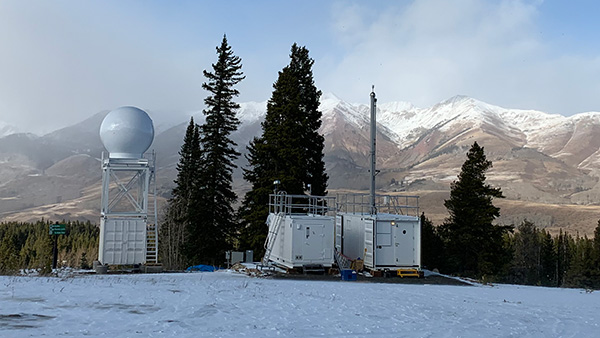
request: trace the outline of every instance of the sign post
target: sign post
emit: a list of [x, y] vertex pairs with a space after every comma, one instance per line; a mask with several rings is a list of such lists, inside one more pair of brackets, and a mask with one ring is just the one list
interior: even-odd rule
[[65, 235], [66, 233], [66, 225], [64, 224], [50, 224], [49, 234], [53, 236], [53, 258], [52, 269], [56, 269], [57, 265], [57, 253], [58, 255], [57, 246], [57, 236], [60, 235]]
[[65, 235], [66, 233], [66, 225], [64, 224], [51, 224], [50, 227], [50, 235]]

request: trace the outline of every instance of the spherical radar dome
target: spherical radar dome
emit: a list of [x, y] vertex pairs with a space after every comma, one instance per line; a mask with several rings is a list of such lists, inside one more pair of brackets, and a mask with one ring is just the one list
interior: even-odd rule
[[149, 148], [153, 141], [154, 135], [154, 131], [153, 122], [146, 112], [138, 108], [129, 106], [125, 106], [113, 110], [106, 115], [100, 127], [100, 137], [106, 149], [109, 153], [109, 158], [142, 158], [145, 151]]

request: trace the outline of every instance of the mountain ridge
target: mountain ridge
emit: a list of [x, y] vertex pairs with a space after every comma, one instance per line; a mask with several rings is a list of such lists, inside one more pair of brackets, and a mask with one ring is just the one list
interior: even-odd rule
[[[449, 191], [450, 184], [458, 175], [466, 153], [475, 140], [483, 147], [494, 166], [488, 173], [488, 182], [502, 188], [509, 200], [532, 203], [592, 206], [600, 204], [600, 112], [588, 112], [566, 117], [534, 110], [509, 109], [496, 106], [465, 96], [455, 96], [429, 107], [421, 108], [402, 101], [378, 104], [377, 163], [379, 170], [377, 189], [390, 193], [404, 192]], [[55, 216], [63, 204], [73, 218], [97, 214], [98, 202], [87, 195], [93, 191], [97, 195], [101, 168], [94, 169], [103, 149], [98, 136], [99, 126], [106, 112], [99, 112], [79, 123], [42, 136], [14, 134], [0, 138], [0, 221], [9, 217], [23, 217], [27, 213], [39, 215], [39, 210], [51, 210]], [[368, 190], [368, 175], [370, 143], [369, 105], [348, 103], [331, 93], [325, 93], [322, 97], [320, 109], [323, 113], [321, 132], [325, 137], [325, 162], [330, 179], [329, 190]], [[178, 154], [189, 119], [179, 122], [171, 121], [171, 127], [158, 131], [152, 147], [157, 152], [158, 191], [163, 201], [168, 198], [176, 173]], [[242, 124], [232, 136], [242, 154], [237, 163], [239, 168], [234, 172], [234, 186], [239, 196], [250, 187], [242, 178], [241, 169], [247, 165], [244, 155], [249, 141], [260, 134], [268, 101], [240, 103], [239, 118]], [[552, 226], [552, 219], [563, 219], [558, 216], [548, 219], [534, 212], [532, 218], [537, 217]], [[203, 121], [202, 112], [193, 115], [197, 124]], [[443, 215], [436, 211], [433, 219], [443, 220]], [[427, 202], [443, 205], [443, 199]], [[423, 208], [427, 212], [438, 209], [428, 206]], [[440, 199], [443, 194], [427, 194]], [[72, 191], [61, 191], [60, 186], [66, 187]], [[88, 211], [78, 213], [77, 206]], [[30, 192], [33, 186], [39, 193]]]

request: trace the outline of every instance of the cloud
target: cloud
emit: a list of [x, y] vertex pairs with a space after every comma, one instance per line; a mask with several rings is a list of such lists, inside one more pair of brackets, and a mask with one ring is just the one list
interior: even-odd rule
[[62, 7], [55, 3], [41, 2], [33, 6], [21, 3], [9, 2], [0, 6], [0, 31], [5, 32], [0, 38], [4, 53], [0, 53], [0, 120], [8, 120], [26, 130], [45, 132], [82, 120], [101, 110], [110, 109], [123, 105], [136, 105], [145, 108], [179, 110], [191, 106], [202, 107], [202, 98], [198, 96], [202, 67], [191, 65], [185, 54], [170, 54], [171, 47], [149, 20], [130, 17], [128, 12], [118, 10], [110, 6], [95, 6], [92, 2], [80, 5], [71, 3], [69, 7]]
[[597, 79], [600, 74], [598, 59], [569, 55], [567, 51], [556, 52], [551, 50], [539, 31], [540, 2], [506, 1], [494, 2], [471, 0], [446, 1], [442, 0], [425, 0], [408, 3], [396, 3], [375, 14], [367, 5], [350, 5], [338, 4], [334, 11], [331, 29], [335, 32], [338, 43], [345, 48], [345, 55], [323, 78], [322, 84], [345, 98], [363, 97], [366, 102], [371, 84], [375, 85], [379, 98], [384, 101], [407, 100], [421, 106], [428, 106], [457, 94], [467, 95], [495, 104], [515, 108], [530, 108], [568, 115], [599, 108]]
[[0, 120], [16, 125], [22, 130], [41, 133], [81, 121], [95, 113], [125, 105], [135, 105], [158, 113], [152, 118], [178, 122], [187, 120], [184, 115], [202, 110], [205, 93], [201, 87], [204, 78], [201, 72], [215, 62], [215, 47], [225, 32], [236, 55], [241, 56], [246, 79], [239, 85], [240, 101], [263, 101], [269, 98], [278, 71], [289, 62], [289, 47], [295, 42], [307, 46], [315, 60], [314, 73], [316, 83], [323, 92], [330, 91], [351, 102], [367, 102], [371, 85], [375, 85], [380, 102], [406, 100], [420, 106], [428, 106], [457, 94], [467, 95], [505, 107], [530, 108], [565, 114], [600, 109], [600, 58], [558, 48], [551, 32], [543, 32], [540, 23], [542, 3], [525, 1], [441, 0], [354, 2], [257, 2], [237, 1], [224, 3], [204, 1], [176, 3], [147, 2], [15, 1], [7, 0], [0, 3]]

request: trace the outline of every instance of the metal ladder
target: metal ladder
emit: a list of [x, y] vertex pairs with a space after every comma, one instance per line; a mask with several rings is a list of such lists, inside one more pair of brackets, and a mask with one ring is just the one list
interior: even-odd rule
[[285, 215], [282, 211], [272, 216], [269, 222], [269, 230], [264, 246], [265, 250], [265, 254], [262, 261], [262, 265], [265, 266], [268, 264], [270, 257], [272, 251], [278, 234], [278, 232], [285, 217]]
[[[146, 240], [146, 265], [154, 265], [158, 264], [158, 228], [156, 190], [156, 180], [155, 173], [153, 170], [150, 174], [149, 183], [149, 195], [147, 209], [147, 217]], [[154, 161], [154, 154], [152, 154], [152, 158]], [[154, 164], [150, 167], [154, 168]]]
[[157, 264], [158, 260], [157, 251], [157, 243], [156, 224], [148, 224], [146, 232], [146, 265], [152, 265]]

